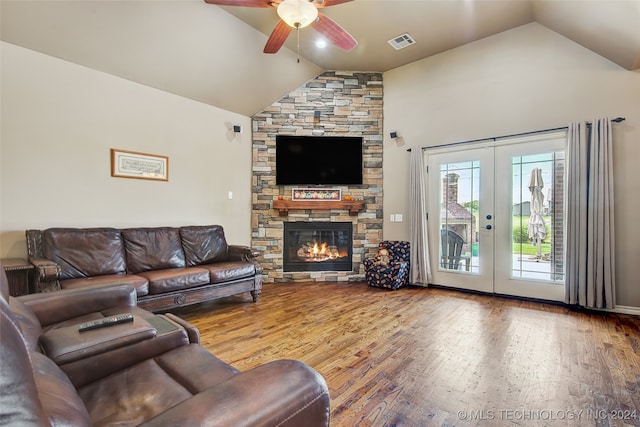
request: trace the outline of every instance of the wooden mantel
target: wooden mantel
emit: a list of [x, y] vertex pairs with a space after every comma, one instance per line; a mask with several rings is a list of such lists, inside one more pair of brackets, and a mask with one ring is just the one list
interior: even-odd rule
[[363, 209], [365, 202], [362, 200], [346, 201], [348, 200], [330, 201], [303, 201], [281, 200], [273, 200], [273, 208], [279, 211], [279, 216], [287, 216], [289, 210], [299, 209], [320, 210], [324, 210], [341, 209], [348, 210], [350, 215], [354, 216], [358, 214], [359, 211]]

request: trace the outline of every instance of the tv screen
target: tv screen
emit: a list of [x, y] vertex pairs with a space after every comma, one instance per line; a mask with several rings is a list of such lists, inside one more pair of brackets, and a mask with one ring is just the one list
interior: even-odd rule
[[276, 140], [276, 185], [361, 185], [363, 181], [363, 137], [333, 137], [293, 136], [277, 135]]

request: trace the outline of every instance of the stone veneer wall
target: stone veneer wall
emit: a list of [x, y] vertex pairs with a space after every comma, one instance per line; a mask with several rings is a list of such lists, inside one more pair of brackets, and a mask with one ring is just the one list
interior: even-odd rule
[[[337, 281], [364, 280], [362, 262], [367, 253], [375, 253], [382, 236], [383, 215], [382, 208], [383, 93], [382, 74], [370, 72], [324, 72], [253, 117], [252, 221], [252, 247], [260, 252], [259, 262], [264, 267], [264, 282], [313, 281]], [[329, 186], [342, 189], [342, 194], [365, 200], [365, 208], [356, 216], [350, 216], [346, 210], [290, 210], [288, 216], [279, 216], [279, 211], [272, 209], [272, 201], [280, 195], [290, 199], [292, 186], [275, 186], [275, 143], [277, 134], [284, 135], [334, 136], [362, 136], [364, 160], [363, 185], [353, 186]], [[317, 221], [352, 222], [354, 231], [353, 270], [346, 272], [283, 272], [283, 221]], [[320, 120], [314, 119], [314, 111], [320, 111]]]

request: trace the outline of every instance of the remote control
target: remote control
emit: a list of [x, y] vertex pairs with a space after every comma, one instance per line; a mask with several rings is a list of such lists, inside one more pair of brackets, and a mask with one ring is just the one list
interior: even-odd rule
[[113, 325], [124, 323], [133, 322], [134, 319], [132, 314], [124, 314], [120, 315], [108, 317], [101, 319], [80, 324], [78, 328], [79, 332], [82, 332], [94, 329], [106, 327]]

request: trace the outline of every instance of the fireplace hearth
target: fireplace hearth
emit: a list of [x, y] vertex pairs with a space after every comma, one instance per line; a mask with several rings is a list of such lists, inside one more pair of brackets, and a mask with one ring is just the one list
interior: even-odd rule
[[283, 268], [284, 272], [309, 271], [352, 271], [352, 223], [348, 222], [284, 222], [284, 229]]

